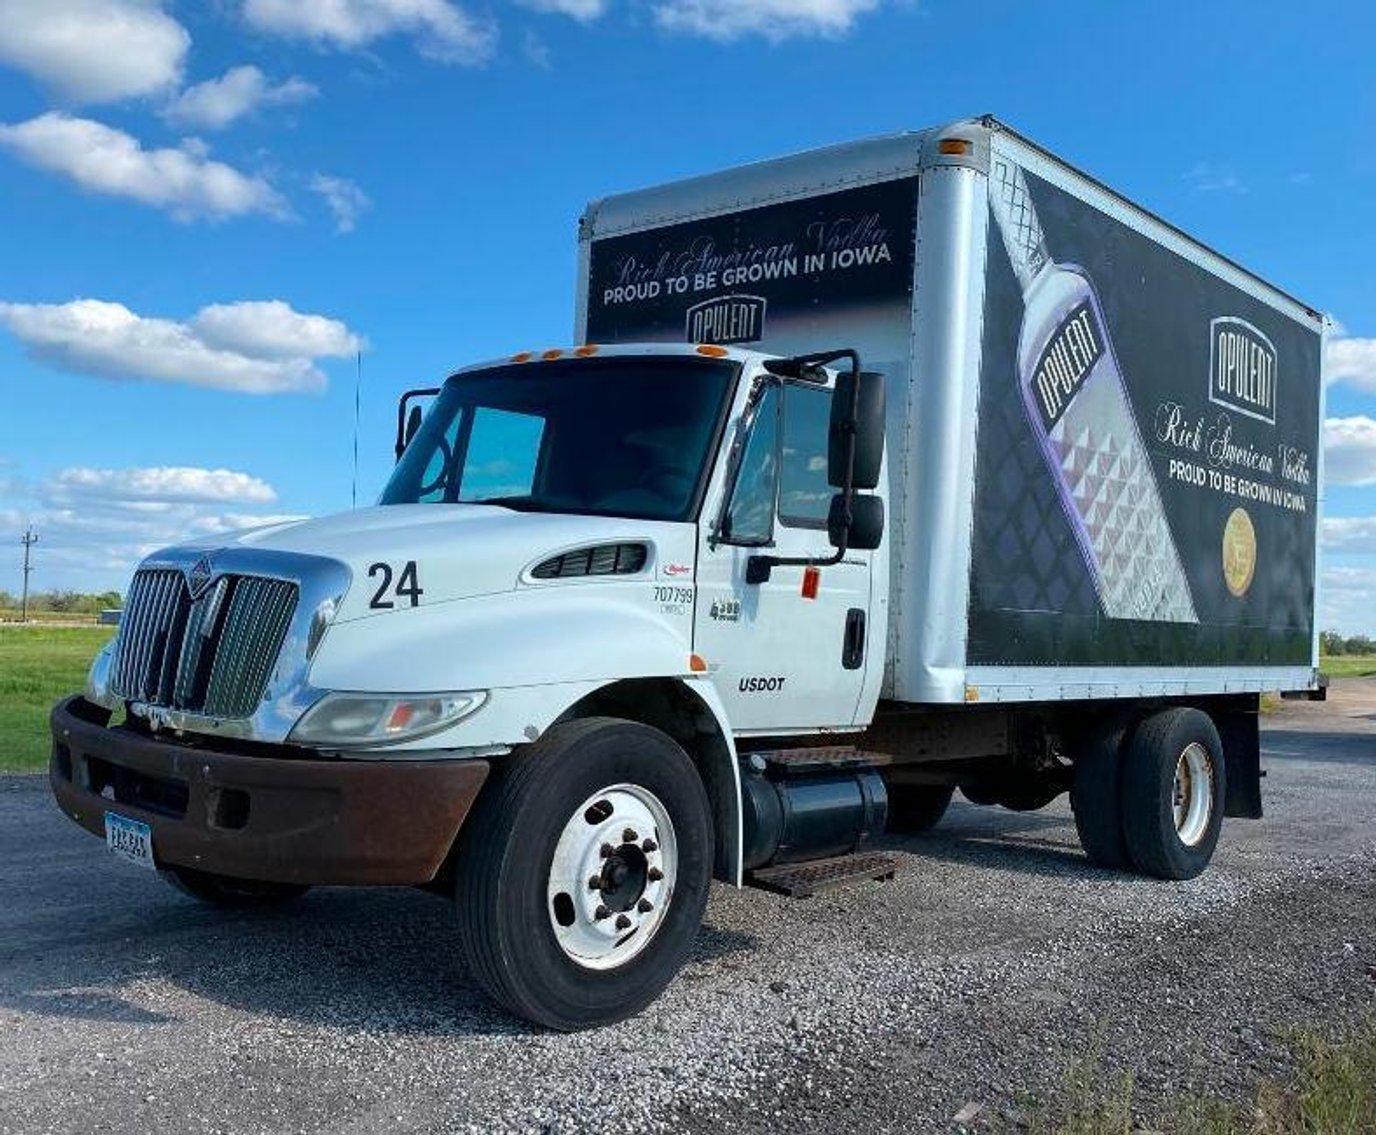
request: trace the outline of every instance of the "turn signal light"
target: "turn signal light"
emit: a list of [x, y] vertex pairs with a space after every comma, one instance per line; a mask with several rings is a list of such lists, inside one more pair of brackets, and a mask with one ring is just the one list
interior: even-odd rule
[[690, 655], [690, 671], [697, 673], [703, 673], [708, 671], [708, 665], [706, 660], [699, 655], [695, 653]]

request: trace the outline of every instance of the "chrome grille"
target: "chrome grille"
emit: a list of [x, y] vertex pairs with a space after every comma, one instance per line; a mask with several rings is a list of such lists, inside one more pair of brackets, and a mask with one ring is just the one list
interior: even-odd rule
[[214, 717], [243, 718], [253, 715], [283, 646], [298, 600], [299, 588], [294, 582], [249, 575], [224, 575], [194, 601], [182, 571], [150, 567], [136, 572], [125, 608], [111, 674], [111, 687], [120, 697]]

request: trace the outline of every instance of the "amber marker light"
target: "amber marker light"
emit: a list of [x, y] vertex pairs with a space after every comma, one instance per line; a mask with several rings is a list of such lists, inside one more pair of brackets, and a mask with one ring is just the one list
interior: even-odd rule
[[691, 671], [695, 673], [705, 673], [708, 669], [708, 665], [705, 659], [695, 653], [690, 655], [689, 663]]
[[973, 145], [969, 140], [956, 138], [939, 139], [938, 148], [939, 153], [947, 155], [968, 155], [973, 151]]
[[590, 344], [586, 344], [575, 349], [574, 353], [577, 357], [584, 358], [590, 357], [596, 354], [600, 348], [596, 345]]
[[540, 357], [544, 361], [553, 361], [561, 358], [564, 352], [559, 349], [551, 349], [543, 352]]
[[517, 364], [528, 362], [534, 357], [532, 352], [527, 351], [516, 354], [511, 357], [511, 362]]
[[707, 344], [709, 345], [701, 345], [696, 348], [697, 352], [701, 355], [714, 358], [719, 358], [726, 357], [729, 353], [727, 349], [719, 346]]

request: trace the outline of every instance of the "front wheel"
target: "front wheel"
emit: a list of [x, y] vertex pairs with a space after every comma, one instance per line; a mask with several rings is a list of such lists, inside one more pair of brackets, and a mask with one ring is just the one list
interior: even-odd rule
[[493, 998], [515, 1013], [550, 1028], [567, 1031], [603, 1025], [631, 1016], [654, 1000], [676, 975], [690, 952], [706, 905], [712, 865], [713, 834], [710, 807], [702, 779], [684, 750], [662, 732], [639, 724], [597, 717], [554, 727], [538, 742], [507, 757], [488, 786], [460, 840], [456, 896], [464, 953], [477, 980]]

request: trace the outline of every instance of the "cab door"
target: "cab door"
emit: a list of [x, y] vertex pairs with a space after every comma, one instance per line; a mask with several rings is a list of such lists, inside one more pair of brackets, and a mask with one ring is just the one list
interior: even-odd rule
[[[818, 384], [761, 378], [750, 394], [734, 445], [723, 493], [700, 527], [694, 650], [705, 659], [736, 732], [782, 733], [854, 726], [869, 663], [872, 558], [880, 552], [852, 551], [838, 564], [811, 570], [795, 565], [774, 565], [766, 582], [752, 583], [746, 578], [752, 556], [825, 558], [831, 551], [825, 523], [834, 489], [828, 485], [827, 458], [831, 390]], [[816, 588], [803, 586], [811, 573]]]

